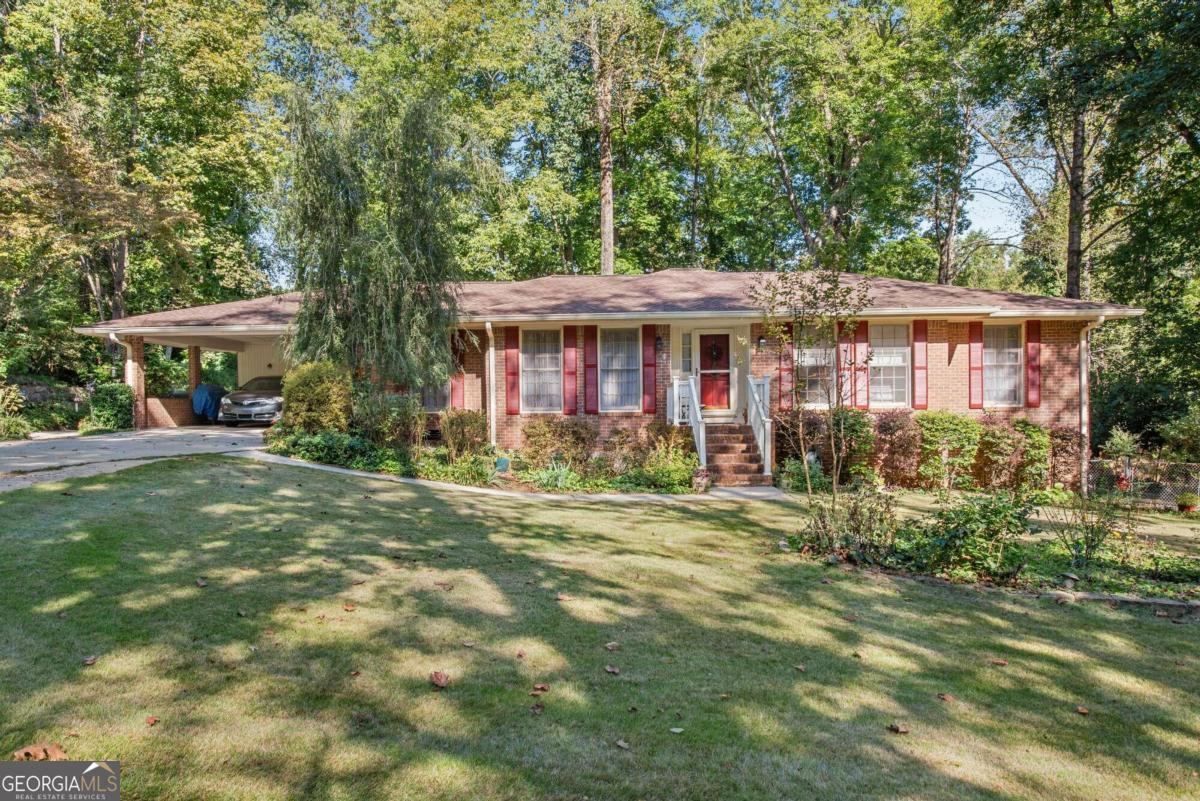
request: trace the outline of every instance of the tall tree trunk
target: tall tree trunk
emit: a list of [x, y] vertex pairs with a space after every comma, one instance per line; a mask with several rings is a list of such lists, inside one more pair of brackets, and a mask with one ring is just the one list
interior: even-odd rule
[[959, 210], [958, 194], [955, 192], [950, 195], [950, 206], [947, 212], [946, 228], [939, 246], [939, 262], [937, 283], [944, 285], [950, 284], [955, 276], [955, 261], [956, 257], [955, 244]]
[[124, 294], [126, 279], [129, 245], [128, 235], [121, 235], [109, 253], [110, 266], [112, 277], [111, 312], [111, 319], [116, 320], [125, 318], [125, 309]]
[[596, 99], [596, 110], [599, 133], [599, 158], [600, 180], [599, 192], [600, 212], [600, 275], [612, 275], [614, 271], [615, 244], [614, 239], [613, 204], [612, 122], [613, 83], [612, 66], [610, 62], [611, 54], [605, 53], [601, 39], [600, 23], [598, 17], [593, 17], [590, 22], [589, 31], [591, 46]]
[[1081, 276], [1083, 261], [1083, 234], [1087, 210], [1086, 195], [1086, 167], [1085, 162], [1086, 140], [1085, 111], [1081, 109], [1076, 112], [1073, 127], [1068, 182], [1069, 197], [1068, 218], [1068, 239], [1066, 261], [1066, 284], [1065, 297], [1077, 299], [1081, 297]]

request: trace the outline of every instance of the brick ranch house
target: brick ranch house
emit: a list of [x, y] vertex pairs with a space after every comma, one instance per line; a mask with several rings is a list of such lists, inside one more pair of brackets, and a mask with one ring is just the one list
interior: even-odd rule
[[[867, 410], [928, 409], [1027, 418], [1039, 424], [1076, 426], [1084, 444], [1088, 437], [1088, 331], [1106, 320], [1138, 316], [1140, 309], [1104, 303], [847, 275], [844, 282], [870, 280], [870, 302], [853, 334], [830, 347], [802, 350], [764, 334], [763, 313], [751, 297], [763, 274], [674, 269], [631, 276], [551, 276], [516, 282], [463, 282], [457, 289], [460, 325], [473, 333], [476, 344], [459, 353], [459, 370], [447, 385], [423, 393], [430, 412], [449, 406], [486, 412], [492, 443], [501, 448], [518, 448], [525, 422], [546, 415], [580, 416], [598, 426], [602, 440], [618, 429], [641, 429], [656, 420], [692, 427], [699, 453], [718, 483], [766, 483], [773, 467], [772, 418], [795, 403], [811, 402], [835, 384], [849, 405]], [[145, 342], [188, 348], [191, 389], [198, 385], [201, 348], [237, 352], [239, 384], [260, 375], [281, 375], [285, 364], [279, 342], [295, 316], [301, 296], [289, 294], [141, 315], [76, 329], [79, 333], [107, 337], [126, 348], [125, 380], [134, 389], [137, 428], [194, 424], [189, 399], [145, 397], [143, 350]]]

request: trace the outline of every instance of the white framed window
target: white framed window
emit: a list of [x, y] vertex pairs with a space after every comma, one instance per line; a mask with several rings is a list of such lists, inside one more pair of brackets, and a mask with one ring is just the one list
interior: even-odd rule
[[1020, 325], [985, 325], [983, 329], [983, 359], [984, 403], [988, 406], [1018, 406], [1022, 405], [1023, 377], [1023, 351]]
[[837, 386], [836, 351], [834, 344], [828, 335], [806, 327], [798, 335], [793, 343], [796, 361], [794, 377], [797, 400], [806, 406], [827, 407], [836, 397]]
[[692, 370], [692, 332], [688, 331], [684, 331], [681, 335], [681, 371], [685, 376], [691, 374]]
[[871, 324], [869, 330], [870, 357], [869, 368], [869, 400], [871, 406], [908, 406], [910, 401], [911, 375], [911, 351], [909, 337], [909, 326], [905, 324]]
[[562, 353], [560, 329], [521, 329], [521, 409], [526, 412], [562, 412]]
[[600, 411], [636, 411], [641, 409], [641, 351], [640, 328], [602, 328], [599, 332], [600, 343], [599, 366]]
[[439, 412], [444, 410], [450, 406], [450, 382], [447, 381], [439, 386], [426, 386], [422, 388], [421, 393], [422, 403], [424, 411], [429, 412]]

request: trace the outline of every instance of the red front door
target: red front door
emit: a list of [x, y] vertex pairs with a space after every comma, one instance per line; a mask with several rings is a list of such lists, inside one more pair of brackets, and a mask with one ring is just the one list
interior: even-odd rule
[[700, 391], [702, 409], [730, 409], [730, 334], [700, 334], [699, 341]]

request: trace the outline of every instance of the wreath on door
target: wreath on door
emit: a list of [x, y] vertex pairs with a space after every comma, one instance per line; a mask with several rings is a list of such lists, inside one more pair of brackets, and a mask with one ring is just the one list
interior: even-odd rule
[[714, 364], [718, 363], [723, 353], [721, 346], [717, 342], [713, 342], [710, 344], [709, 353], [710, 359]]

